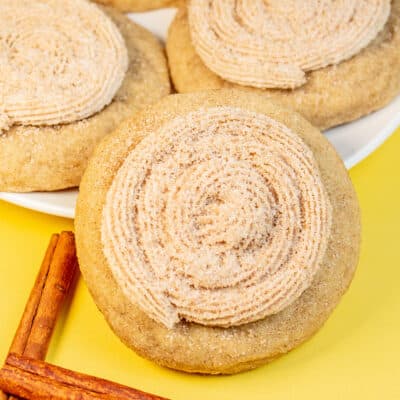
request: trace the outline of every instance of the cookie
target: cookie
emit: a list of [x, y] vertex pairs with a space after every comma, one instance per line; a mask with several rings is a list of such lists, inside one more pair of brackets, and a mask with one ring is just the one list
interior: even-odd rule
[[[268, 2], [268, 7], [261, 1], [248, 1], [238, 2], [233, 13], [224, 0], [215, 0], [209, 3], [194, 0], [189, 3], [190, 21], [187, 8], [181, 8], [170, 28], [167, 43], [167, 51], [172, 78], [176, 90], [181, 93], [218, 88], [235, 88], [261, 93], [268, 99], [301, 113], [314, 125], [323, 129], [351, 121], [383, 107], [391, 101], [400, 91], [400, 0], [388, 1], [338, 2], [327, 2], [322, 5], [317, 2], [290, 2], [282, 12], [280, 2]], [[305, 24], [309, 24], [309, 29], [304, 29]]]
[[152, 34], [112, 8], [101, 8], [84, 0], [75, 0], [65, 3], [52, 0], [23, 2], [7, 0], [0, 5], [0, 19], [4, 19], [0, 29], [2, 33], [3, 57], [0, 62], [7, 72], [0, 77], [0, 85], [3, 89], [0, 110], [0, 191], [49, 191], [78, 186], [89, 157], [97, 143], [121, 122], [142, 107], [158, 100], [170, 92], [168, 71], [162, 46]]
[[160, 8], [173, 7], [177, 7], [183, 4], [184, 0], [94, 0], [101, 4], [110, 5], [117, 8], [122, 11], [127, 12], [138, 12], [151, 10]]
[[357, 198], [343, 163], [330, 143], [299, 114], [271, 103], [261, 94], [228, 89], [195, 93], [171, 95], [128, 120], [101, 142], [90, 161], [81, 184], [75, 223], [78, 256], [83, 276], [97, 305], [116, 334], [137, 353], [166, 367], [191, 372], [213, 374], [229, 374], [257, 367], [289, 351], [309, 338], [322, 326], [349, 286], [357, 264], [360, 244], [360, 218]]

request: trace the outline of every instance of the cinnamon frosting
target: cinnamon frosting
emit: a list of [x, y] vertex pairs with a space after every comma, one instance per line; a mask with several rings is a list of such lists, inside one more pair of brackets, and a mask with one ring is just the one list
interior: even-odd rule
[[146, 137], [131, 151], [120, 167], [108, 191], [103, 213], [101, 230], [103, 251], [114, 277], [126, 296], [136, 303], [149, 316], [170, 329], [182, 319], [208, 326], [230, 327], [252, 322], [281, 311], [299, 297], [310, 284], [324, 257], [331, 227], [331, 206], [312, 152], [299, 136], [285, 126], [265, 115], [231, 107], [214, 107], [193, 112], [174, 118]]
[[0, 105], [0, 134], [1, 136], [2, 132], [8, 130], [10, 126], [10, 121], [8, 116], [5, 112], [4, 109], [3, 111]]
[[296, 88], [306, 83], [306, 72], [315, 70], [339, 63], [357, 54], [371, 42], [383, 28], [390, 14], [391, 0], [216, 0], [190, 0], [188, 10], [189, 22], [193, 44], [198, 54], [207, 67], [225, 80], [244, 85], [261, 88]]
[[89, 117], [110, 103], [123, 81], [128, 65], [128, 56], [124, 41], [119, 31], [112, 21], [96, 6], [85, 0], [1, 0], [0, 5], [0, 87], [1, 91], [0, 132], [13, 124], [28, 125], [52, 125], [72, 122]]

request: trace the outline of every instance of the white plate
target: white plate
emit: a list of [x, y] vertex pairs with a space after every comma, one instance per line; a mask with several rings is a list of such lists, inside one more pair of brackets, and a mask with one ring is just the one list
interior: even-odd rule
[[[344, 161], [345, 165], [349, 169], [361, 161], [381, 145], [396, 129], [400, 124], [400, 95], [389, 105], [383, 109], [354, 122], [334, 128], [325, 132], [326, 136], [334, 146]], [[78, 191], [74, 189], [59, 192], [19, 194], [13, 193], [0, 193], [0, 198], [11, 203], [27, 208], [50, 214], [69, 218], [73, 218]], [[166, 38], [168, 27], [175, 14], [174, 8], [143, 13], [129, 14], [133, 20], [150, 30], [162, 39]]]

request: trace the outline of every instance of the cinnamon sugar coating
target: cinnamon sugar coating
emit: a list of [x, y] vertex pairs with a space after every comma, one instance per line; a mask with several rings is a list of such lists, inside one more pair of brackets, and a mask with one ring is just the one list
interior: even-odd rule
[[306, 1], [290, 0], [214, 0], [210, 1], [198, 0], [189, 0], [188, 15], [192, 41], [197, 52], [207, 67], [221, 77], [234, 83], [261, 88], [296, 88], [306, 83], [306, 72], [337, 64], [355, 55], [372, 41], [382, 29], [386, 22], [390, 13], [390, 0], [310, 0]]
[[388, 20], [383, 29], [373, 41], [356, 55], [336, 65], [332, 65], [307, 73], [307, 79], [305, 84], [295, 89], [263, 89], [236, 84], [220, 77], [208, 68], [197, 53], [192, 42], [186, 6], [180, 9], [170, 27], [167, 42], [167, 51], [172, 80], [177, 91], [181, 93], [224, 88], [233, 88], [261, 94], [267, 99], [300, 113], [315, 126], [322, 130], [351, 121], [384, 107], [395, 97], [400, 93], [400, 17], [400, 0], [392, 0], [391, 5], [391, 13]]
[[[168, 96], [155, 105], [147, 108], [124, 123], [98, 146], [82, 180], [77, 206], [75, 226], [78, 258], [84, 279], [97, 305], [114, 331], [124, 343], [142, 356], [164, 366], [184, 371], [214, 374], [229, 374], [250, 369], [271, 361], [307, 340], [322, 326], [340, 300], [350, 284], [357, 264], [360, 246], [360, 216], [356, 194], [343, 163], [328, 140], [299, 115], [294, 112], [271, 103], [261, 94], [224, 89], [220, 90]], [[272, 119], [292, 132], [311, 152], [317, 166], [322, 184], [331, 205], [331, 228], [324, 256], [308, 288], [296, 299], [279, 312], [253, 322], [231, 327], [217, 327], [181, 320], [174, 325], [172, 329], [150, 317], [136, 301], [136, 297], [128, 295], [114, 273], [114, 267], [106, 257], [102, 235], [105, 209], [111, 188], [124, 163], [146, 137], [150, 137], [175, 120], [185, 120], [185, 116], [216, 108], [230, 108], [242, 110], [246, 115], [261, 114], [268, 120]], [[227, 227], [231, 244], [250, 231], [252, 238], [262, 231], [246, 208], [235, 208], [236, 212], [230, 214], [237, 217], [244, 216], [250, 223], [248, 231], [235, 230], [237, 223], [228, 224], [223, 218], [226, 208], [219, 202], [210, 202], [206, 216], [213, 216], [214, 224], [210, 225], [214, 230], [210, 238], [214, 239], [219, 227]], [[222, 168], [217, 171], [211, 170], [211, 174], [224, 173]], [[200, 227], [205, 228], [206, 219], [202, 218]], [[237, 195], [239, 201], [247, 198], [242, 195]], [[169, 140], [174, 144], [174, 134]], [[249, 187], [244, 184], [245, 194]], [[176, 186], [166, 188], [172, 191]], [[221, 218], [215, 218], [217, 211]]]
[[124, 15], [110, 7], [101, 7], [102, 11], [109, 17], [121, 33], [128, 51], [129, 65], [123, 81], [111, 103], [92, 116], [76, 122], [50, 126], [29, 126], [17, 125], [11, 126], [5, 114], [3, 119], [0, 106], [0, 123], [5, 129], [0, 137], [0, 191], [14, 191], [19, 192], [56, 190], [78, 186], [89, 157], [100, 140], [115, 129], [117, 125], [146, 105], [151, 104], [170, 93], [170, 84], [164, 51], [157, 38], [148, 31], [130, 20]]
[[56, 0], [2, 0], [0, 4], [0, 68], [2, 72], [0, 76], [0, 87], [2, 91], [2, 107], [9, 120], [8, 124], [39, 126], [74, 122], [91, 116], [101, 110], [111, 102], [122, 83], [128, 67], [128, 55], [124, 40], [115, 24], [97, 7], [85, 0], [60, 1]]
[[109, 5], [115, 7], [120, 10], [126, 12], [139, 12], [168, 7], [178, 7], [186, 1], [184, 0], [94, 0], [97, 2], [105, 5]]
[[2, 132], [7, 130], [10, 128], [11, 122], [9, 117], [6, 113], [4, 109], [0, 106], [0, 134], [1, 136]]
[[296, 134], [280, 123], [262, 114], [253, 113], [239, 108], [220, 107], [199, 110], [172, 120], [147, 137], [127, 156], [115, 177], [107, 196], [102, 225], [102, 238], [105, 254], [115, 278], [125, 294], [134, 301], [152, 318], [170, 328], [182, 319], [205, 325], [226, 327], [245, 324], [279, 312], [293, 302], [310, 285], [324, 255], [330, 232], [331, 218], [330, 205], [312, 153]]

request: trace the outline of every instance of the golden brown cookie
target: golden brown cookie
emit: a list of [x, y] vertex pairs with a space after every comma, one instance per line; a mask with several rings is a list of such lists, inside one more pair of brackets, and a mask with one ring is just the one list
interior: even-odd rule
[[350, 284], [358, 259], [360, 243], [360, 218], [357, 198], [343, 163], [329, 142], [300, 115], [266, 101], [264, 95], [234, 90], [221, 90], [168, 96], [124, 123], [99, 145], [89, 163], [81, 184], [75, 221], [78, 255], [83, 276], [98, 307], [121, 340], [139, 354], [164, 366], [185, 371], [214, 374], [229, 374], [257, 367], [289, 351], [309, 338], [322, 326]]
[[127, 12], [138, 12], [151, 10], [160, 8], [173, 7], [177, 7], [183, 4], [184, 0], [94, 0], [100, 3], [106, 5], [110, 5], [117, 8], [122, 11]]
[[[294, 89], [278, 89], [258, 88], [232, 82], [222, 78], [205, 65], [195, 49], [191, 37], [187, 9], [181, 8], [170, 28], [167, 43], [167, 51], [172, 79], [177, 91], [183, 93], [202, 90], [224, 88], [235, 88], [262, 93], [265, 97], [301, 113], [312, 123], [321, 130], [353, 120], [385, 106], [389, 102], [400, 92], [400, 0], [394, 0], [391, 4], [391, 14], [384, 28], [366, 48], [360, 50], [374, 32], [372, 25], [378, 29], [383, 17], [365, 26], [372, 30], [364, 32], [365, 41], [353, 45], [360, 46], [357, 53], [347, 60], [354, 50], [350, 41], [338, 47], [343, 49], [342, 59], [331, 55], [332, 38], [324, 41], [328, 44], [324, 57], [325, 67], [313, 70], [324, 65], [319, 54], [314, 59], [306, 51], [293, 54], [287, 48], [285, 57], [304, 56], [305, 60], [296, 60], [304, 65], [305, 72], [297, 69], [293, 71], [287, 66], [275, 68], [266, 67], [265, 81], [253, 79], [255, 85], [267, 85], [272, 83], [267, 78], [275, 77], [275, 81], [290, 86], [298, 86]], [[212, 64], [215, 69], [229, 69], [230, 63], [236, 56], [241, 62], [241, 57], [247, 57], [251, 61], [254, 56], [255, 40], [251, 42], [248, 48], [243, 44], [244, 55], [222, 56], [220, 51], [214, 49], [215, 53], [209, 53], [208, 43], [214, 39], [207, 38], [207, 33], [202, 32], [205, 24], [201, 21], [196, 26], [198, 38], [198, 48], [203, 58]], [[243, 27], [232, 27], [233, 33], [229, 31], [229, 21], [225, 18], [220, 18], [221, 24], [216, 22], [213, 26], [218, 32], [217, 36], [228, 42], [230, 47], [242, 49], [240, 40], [245, 41], [247, 36], [235, 38], [236, 28], [240, 31]], [[254, 66], [246, 68], [239, 63], [236, 70], [225, 70], [227, 76], [236, 80], [255, 78], [249, 71], [253, 68], [255, 74], [260, 72]], [[258, 35], [261, 30], [261, 26], [257, 28], [245, 28], [252, 34]], [[241, 10], [244, 19], [254, 14], [252, 10]], [[257, 1], [246, 3], [256, 6]], [[279, 39], [284, 34], [279, 31]], [[385, 15], [384, 9], [379, 15]], [[238, 2], [238, 7], [245, 2]], [[324, 43], [323, 36], [319, 42]], [[342, 2], [350, 7], [350, 3]], [[325, 24], [321, 30], [327, 29]], [[285, 47], [277, 46], [278, 50]]]
[[[119, 56], [113, 51], [119, 46], [108, 38], [104, 38], [109, 47], [107, 51], [99, 40], [89, 46], [91, 36], [77, 38], [78, 50], [89, 49], [88, 56], [93, 65], [80, 62], [80, 58], [73, 56], [73, 50], [63, 58], [64, 48], [57, 51], [57, 29], [50, 35], [41, 37], [30, 26], [30, 20], [26, 19], [25, 39], [37, 44], [40, 53], [32, 55], [43, 59], [43, 82], [40, 78], [41, 68], [36, 68], [38, 77], [28, 83], [33, 87], [29, 90], [20, 84], [18, 96], [3, 97], [0, 109], [0, 191], [15, 191], [19, 192], [55, 190], [78, 186], [88, 159], [99, 140], [116, 128], [119, 123], [145, 105], [153, 103], [170, 92], [170, 84], [166, 62], [162, 46], [152, 34], [112, 8], [100, 8], [85, 1], [74, 0], [83, 10], [87, 7], [97, 10], [101, 23], [119, 35], [126, 57], [126, 63], [121, 55], [122, 76], [115, 59]], [[43, 11], [44, 3], [36, 2], [28, 3], [35, 10], [36, 5], [41, 19], [45, 13], [58, 12], [58, 7], [67, 7], [72, 19], [77, 11], [72, 2], [53, 7], [53, 0], [48, 0], [50, 9]], [[88, 32], [95, 21], [82, 17]], [[20, 63], [22, 73], [26, 73], [29, 63], [23, 59]], [[29, 97], [35, 87], [38, 99], [35, 103]], [[49, 59], [60, 61], [59, 65], [45, 65]], [[59, 86], [53, 88], [52, 73], [57, 79], [61, 76], [65, 79], [54, 80]], [[106, 29], [101, 29], [93, 35], [105, 35]], [[12, 31], [7, 46], [12, 50]], [[69, 35], [63, 31], [59, 33], [61, 40]], [[50, 97], [49, 86], [56, 95]], [[45, 56], [54, 46], [54, 53]], [[16, 41], [17, 47], [26, 44]], [[64, 95], [57, 97], [57, 89]], [[110, 66], [109, 72], [101, 65]], [[56, 39], [53, 43], [49, 43], [52, 37]], [[27, 52], [32, 51], [27, 43]], [[92, 81], [92, 86], [84, 86]], [[74, 98], [76, 92], [81, 94]], [[77, 25], [74, 32], [79, 30]]]

